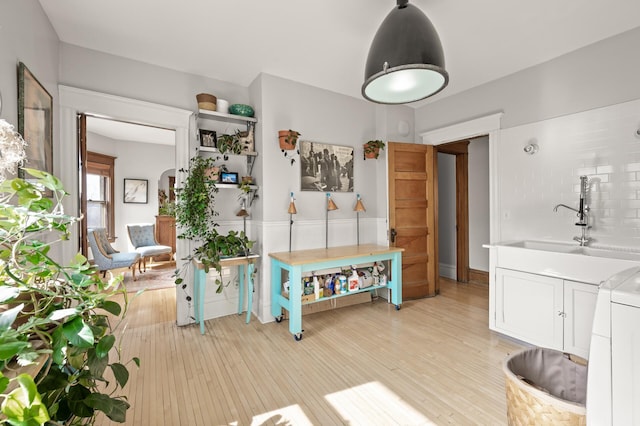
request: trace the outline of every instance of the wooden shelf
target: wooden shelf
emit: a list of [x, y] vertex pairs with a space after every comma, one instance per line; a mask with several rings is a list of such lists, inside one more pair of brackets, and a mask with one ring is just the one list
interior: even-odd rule
[[249, 117], [237, 115], [221, 113], [219, 112], [201, 109], [198, 109], [198, 116], [201, 118], [209, 118], [213, 119], [226, 121], [243, 123], [250, 122], [257, 123], [258, 119], [254, 117]]
[[[238, 189], [240, 186], [240, 184], [220, 183], [216, 183], [216, 187], [220, 189]], [[259, 186], [250, 183], [249, 188], [253, 190], [257, 190]]]
[[235, 154], [227, 152], [227, 153], [222, 154], [218, 149], [214, 147], [198, 146], [198, 150], [202, 152], [219, 153], [217, 154], [226, 155], [231, 155], [252, 156], [256, 156], [259, 154], [255, 151], [251, 152], [243, 152], [239, 154]]

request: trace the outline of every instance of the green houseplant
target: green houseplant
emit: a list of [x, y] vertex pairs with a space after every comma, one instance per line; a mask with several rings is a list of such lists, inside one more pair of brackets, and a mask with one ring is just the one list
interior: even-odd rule
[[[197, 261], [202, 263], [206, 272], [213, 268], [221, 275], [221, 267], [220, 260], [226, 257], [234, 257], [248, 254], [254, 243], [248, 239], [243, 231], [239, 232], [231, 231], [226, 235], [220, 234], [217, 230], [218, 224], [216, 220], [218, 213], [215, 208], [215, 195], [218, 191], [215, 183], [207, 179], [205, 174], [207, 169], [213, 166], [215, 159], [195, 156], [190, 161], [190, 166], [188, 170], [182, 169], [180, 171], [188, 174], [181, 187], [176, 190], [177, 199], [176, 206], [176, 221], [182, 231], [176, 238], [193, 240], [196, 246], [180, 268], [175, 271], [175, 283], [179, 285], [183, 284], [183, 277], [193, 260]], [[222, 292], [224, 286], [221, 278], [216, 278], [217, 293]]]
[[377, 159], [379, 155], [380, 150], [385, 148], [385, 143], [380, 140], [370, 140], [363, 145], [364, 149], [364, 157], [371, 159]]
[[240, 132], [236, 130], [236, 133], [231, 135], [226, 134], [218, 137], [217, 142], [217, 148], [221, 154], [233, 154], [237, 155], [241, 154], [243, 148], [240, 139]]
[[293, 150], [296, 148], [297, 140], [301, 134], [294, 130], [288, 129], [290, 130], [279, 130], [279, 143], [280, 149], [284, 151], [287, 150]]
[[[79, 254], [67, 265], [61, 265], [51, 254], [52, 246], [69, 238], [71, 228], [80, 219], [63, 213], [62, 198], [67, 195], [58, 179], [47, 173], [31, 169], [24, 169], [30, 180], [18, 178], [4, 180], [5, 171], [15, 172], [16, 162], [24, 158], [24, 142], [9, 124], [0, 119], [0, 303], [3, 309], [0, 314], [0, 408], [2, 421], [15, 425], [60, 424], [91, 424], [100, 411], [114, 421], [123, 422], [129, 405], [124, 396], [117, 395], [127, 383], [129, 375], [127, 367], [121, 361], [121, 350], [116, 344], [115, 332], [128, 308], [127, 290], [120, 286], [121, 276], [104, 281], [86, 258]], [[43, 196], [47, 190], [52, 192], [51, 199]], [[139, 365], [139, 359], [133, 358], [133, 362]], [[115, 380], [107, 381], [110, 374]]]

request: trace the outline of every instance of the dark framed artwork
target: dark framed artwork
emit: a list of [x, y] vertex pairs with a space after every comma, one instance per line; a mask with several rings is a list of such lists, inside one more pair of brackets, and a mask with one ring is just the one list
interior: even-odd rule
[[[17, 69], [18, 75], [18, 129], [27, 143], [26, 150], [27, 158], [24, 167], [36, 169], [53, 174], [53, 100], [51, 96], [24, 64], [20, 62]], [[24, 171], [19, 169], [19, 176], [24, 178]]]
[[221, 172], [220, 181], [221, 183], [234, 184], [238, 184], [238, 173], [230, 172]]
[[301, 187], [301, 191], [340, 192], [354, 192], [354, 184], [353, 167], [354, 161], [354, 148], [349, 146], [332, 145], [330, 144], [307, 141], [300, 141]]
[[213, 148], [217, 147], [217, 135], [216, 131], [201, 129], [199, 129], [200, 145], [203, 147], [209, 147]]
[[124, 178], [124, 195], [123, 199], [124, 203], [131, 203], [146, 204], [148, 201], [148, 180], [142, 179], [136, 179]]

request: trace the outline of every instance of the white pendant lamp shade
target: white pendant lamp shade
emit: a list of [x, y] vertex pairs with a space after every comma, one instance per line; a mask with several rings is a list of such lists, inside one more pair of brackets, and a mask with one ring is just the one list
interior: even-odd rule
[[424, 99], [441, 91], [448, 83], [448, 74], [445, 68], [444, 54], [439, 37], [432, 23], [422, 11], [405, 0], [397, 0], [397, 5], [387, 16], [376, 33], [370, 49], [365, 68], [365, 81], [362, 87], [362, 96], [371, 101], [384, 104], [400, 104], [413, 102]]

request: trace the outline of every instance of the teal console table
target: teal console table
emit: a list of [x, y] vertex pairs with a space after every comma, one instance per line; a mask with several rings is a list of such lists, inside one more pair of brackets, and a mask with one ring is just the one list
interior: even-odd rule
[[[351, 294], [385, 288], [391, 290], [391, 301], [399, 311], [402, 300], [402, 251], [405, 249], [392, 247], [373, 245], [347, 246], [287, 252], [270, 253], [271, 263], [271, 312], [278, 323], [282, 321], [282, 309], [286, 309], [289, 313], [289, 330], [297, 341], [302, 340], [302, 293], [301, 282], [303, 273], [360, 264], [391, 260], [390, 274], [385, 285], [369, 287], [346, 293], [323, 298], [309, 303], [341, 297]], [[282, 295], [282, 270], [288, 271], [290, 287], [288, 299]]]
[[[256, 253], [251, 255], [232, 258], [222, 259], [221, 264], [222, 268], [237, 266], [239, 279], [239, 291], [238, 314], [242, 313], [244, 305], [244, 289], [246, 281], [247, 293], [247, 309], [246, 324], [250, 322], [253, 297], [253, 274], [255, 263], [260, 256]], [[203, 264], [194, 260], [195, 269], [194, 276], [194, 314], [196, 323], [199, 323], [201, 334], [204, 334], [204, 305], [206, 282], [206, 275]]]

